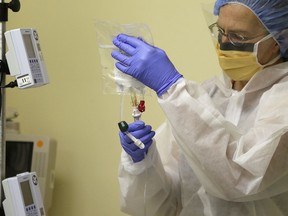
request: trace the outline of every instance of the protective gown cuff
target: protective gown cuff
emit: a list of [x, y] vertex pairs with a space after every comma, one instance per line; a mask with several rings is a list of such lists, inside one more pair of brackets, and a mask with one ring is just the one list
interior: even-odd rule
[[143, 160], [139, 162], [135, 163], [129, 155], [123, 150], [121, 154], [121, 163], [125, 171], [132, 175], [138, 175], [140, 174], [152, 166], [154, 159], [155, 161], [154, 157], [156, 157], [157, 153], [157, 149], [155, 143], [155, 141], [153, 141], [153, 142], [149, 149], [147, 154]]
[[172, 85], [178, 81], [178, 79], [182, 78], [184, 76], [178, 73], [175, 77], [172, 77], [174, 78], [169, 81], [171, 82], [169, 82], [163, 86], [156, 92], [158, 96], [159, 97], [163, 95], [161, 94], [164, 94]]

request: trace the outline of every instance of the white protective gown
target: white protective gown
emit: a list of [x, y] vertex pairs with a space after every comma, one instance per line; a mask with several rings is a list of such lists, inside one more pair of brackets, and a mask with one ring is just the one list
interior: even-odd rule
[[183, 78], [179, 80], [158, 100], [168, 120], [156, 132], [155, 140], [143, 161], [134, 164], [129, 156], [123, 151], [121, 157], [121, 162], [119, 172], [119, 180], [121, 192], [121, 209], [130, 215], [139, 216], [237, 216], [288, 216], [288, 210], [288, 61], [265, 69], [254, 76], [241, 92], [232, 91], [230, 82], [227, 78], [215, 79], [208, 81], [201, 85]]

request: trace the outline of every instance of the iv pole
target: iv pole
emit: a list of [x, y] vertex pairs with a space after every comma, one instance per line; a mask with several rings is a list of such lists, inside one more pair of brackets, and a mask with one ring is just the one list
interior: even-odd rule
[[[4, 34], [6, 30], [6, 23], [8, 20], [8, 9], [10, 9], [14, 12], [18, 12], [20, 9], [21, 5], [19, 0], [13, 0], [9, 3], [5, 3], [4, 0], [0, 0], [0, 17], [1, 27], [0, 31], [1, 36], [0, 41], [1, 39], [1, 49], [0, 72], [0, 86], [4, 86], [6, 81], [6, 76], [9, 72], [5, 57], [6, 51], [6, 43]], [[2, 187], [2, 181], [3, 179], [4, 181], [6, 172], [5, 173], [6, 165], [6, 153], [5, 130], [5, 120], [6, 122], [5, 115], [5, 88], [1, 88], [0, 93], [0, 149], [0, 158], [1, 156], [0, 165], [0, 181], [1, 179], [0, 186], [0, 201], [1, 201], [0, 205], [1, 207], [0, 212], [0, 216], [5, 216], [4, 211], [2, 205], [2, 203], [4, 199], [4, 195]]]

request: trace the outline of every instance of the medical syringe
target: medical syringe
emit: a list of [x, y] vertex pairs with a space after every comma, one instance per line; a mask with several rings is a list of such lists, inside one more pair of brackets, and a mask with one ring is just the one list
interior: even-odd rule
[[125, 133], [134, 143], [137, 146], [141, 149], [144, 149], [145, 147], [145, 146], [140, 139], [135, 138], [132, 134], [128, 132], [128, 129], [129, 127], [126, 121], [122, 121], [118, 123], [118, 126], [121, 132]]

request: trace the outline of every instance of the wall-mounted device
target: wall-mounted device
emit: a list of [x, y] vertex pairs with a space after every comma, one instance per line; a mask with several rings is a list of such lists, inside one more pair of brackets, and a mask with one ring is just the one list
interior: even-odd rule
[[28, 172], [19, 174], [15, 177], [8, 178], [2, 181], [5, 197], [6, 198], [3, 202], [4, 212], [5, 210], [5, 215], [10, 216], [46, 216], [45, 209], [42, 201], [42, 197], [40, 191], [39, 184], [37, 176], [35, 172], [30, 173]]
[[26, 135], [20, 134], [16, 132], [6, 132], [6, 174], [5, 178], [13, 177], [20, 173], [27, 172], [36, 172], [40, 183], [40, 189], [46, 211], [47, 211], [51, 208], [54, 188], [55, 174], [56, 152], [57, 144], [55, 140], [47, 136], [33, 135]]
[[6, 53], [6, 57], [9, 69], [11, 75], [16, 77], [17, 83], [19, 88], [23, 88], [36, 87], [47, 84], [49, 83], [48, 76], [42, 52], [40, 45], [39, 36], [36, 29], [28, 28], [23, 29], [16, 29], [5, 32], [5, 36], [8, 47], [8, 52]]

